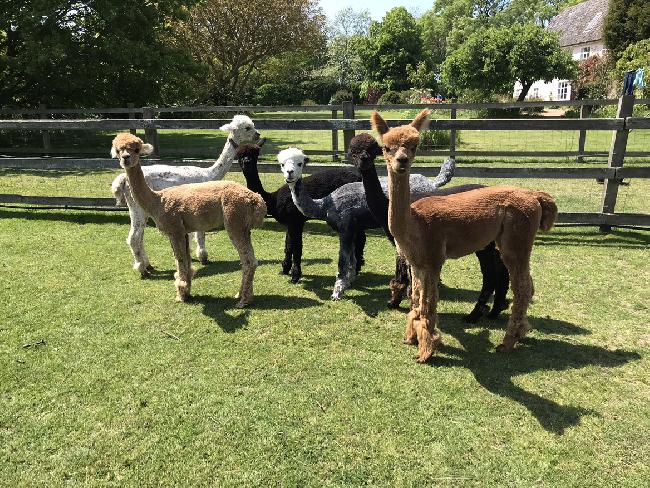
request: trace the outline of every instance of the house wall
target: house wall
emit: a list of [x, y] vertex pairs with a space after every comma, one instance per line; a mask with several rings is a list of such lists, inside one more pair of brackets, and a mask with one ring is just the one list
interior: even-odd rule
[[[545, 101], [564, 100], [571, 100], [571, 84], [570, 80], [563, 80], [555, 79], [549, 83], [540, 80], [535, 82], [527, 94], [526, 99], [541, 99]], [[589, 57], [596, 55], [602, 55], [607, 51], [602, 41], [596, 41], [568, 46], [563, 46], [563, 48], [570, 51], [573, 59], [579, 61], [583, 59], [582, 53], [584, 48], [589, 48]], [[513, 92], [513, 97], [516, 99], [521, 92], [522, 87], [520, 83], [516, 81]], [[560, 92], [560, 87], [565, 83], [567, 84], [566, 89]]]

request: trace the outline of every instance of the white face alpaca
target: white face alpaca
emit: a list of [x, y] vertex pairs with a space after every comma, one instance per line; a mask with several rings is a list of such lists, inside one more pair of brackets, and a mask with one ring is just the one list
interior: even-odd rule
[[152, 153], [154, 148], [151, 144], [146, 144], [139, 138], [129, 133], [117, 134], [112, 143], [111, 156], [118, 159], [121, 167], [126, 168], [132, 167], [139, 164], [139, 159], [141, 155], [147, 155]]
[[299, 148], [291, 147], [281, 151], [278, 155], [278, 159], [285, 181], [290, 184], [296, 182], [302, 177], [302, 173], [306, 165], [309, 161], [309, 159]]
[[220, 130], [231, 132], [231, 137], [237, 145], [238, 144], [248, 142], [253, 142], [259, 140], [260, 136], [259, 132], [255, 129], [253, 121], [247, 115], [235, 115], [230, 123], [222, 126]]

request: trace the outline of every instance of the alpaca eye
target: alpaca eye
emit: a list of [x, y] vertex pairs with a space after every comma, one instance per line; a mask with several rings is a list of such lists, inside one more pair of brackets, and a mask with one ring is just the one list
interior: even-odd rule
[[302, 167], [302, 163], [298, 163], [298, 167]]

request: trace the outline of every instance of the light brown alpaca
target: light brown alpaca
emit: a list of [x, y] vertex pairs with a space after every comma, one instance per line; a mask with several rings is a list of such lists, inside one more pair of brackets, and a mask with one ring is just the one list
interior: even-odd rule
[[438, 284], [441, 268], [447, 258], [458, 258], [482, 249], [491, 241], [495, 240], [512, 280], [513, 303], [505, 337], [498, 350], [509, 352], [530, 328], [525, 317], [533, 289], [529, 263], [534, 239], [538, 229], [550, 230], [557, 215], [557, 205], [548, 193], [511, 187], [489, 187], [447, 196], [425, 198], [410, 204], [409, 173], [419, 140], [419, 132], [428, 125], [428, 110], [423, 110], [410, 124], [391, 129], [376, 111], [371, 118], [373, 128], [380, 134], [383, 152], [388, 167], [389, 205], [388, 224], [398, 246], [412, 266], [412, 309], [408, 315], [405, 342], [409, 344], [419, 344], [417, 361], [421, 363], [427, 361], [441, 342], [441, 334], [436, 326], [437, 318]]
[[146, 183], [140, 163], [140, 156], [150, 154], [154, 148], [149, 144], [143, 144], [141, 139], [128, 133], [117, 134], [112, 143], [111, 156], [119, 159], [120, 164], [125, 170], [133, 196], [140, 206], [152, 217], [160, 231], [169, 237], [176, 260], [177, 272], [175, 273], [176, 301], [185, 301], [190, 297], [191, 283], [194, 272], [192, 268], [188, 234], [192, 232], [225, 229], [239, 254], [243, 272], [241, 285], [238, 295], [239, 299], [238, 307], [244, 307], [252, 301], [253, 293], [253, 279], [257, 265], [251, 240], [251, 228], [261, 226], [267, 210], [262, 197], [237, 183], [226, 181], [214, 181], [176, 186], [159, 191], [153, 191]]

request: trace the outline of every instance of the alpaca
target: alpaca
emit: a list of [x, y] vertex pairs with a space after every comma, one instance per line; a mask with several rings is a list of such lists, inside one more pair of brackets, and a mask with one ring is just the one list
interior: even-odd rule
[[[257, 166], [260, 150], [265, 140], [263, 139], [257, 144], [243, 144], [237, 150], [235, 156], [241, 167], [247, 183], [248, 188], [260, 194], [266, 203], [269, 214], [282, 224], [287, 227], [285, 239], [285, 256], [282, 263], [281, 274], [290, 274], [292, 283], [297, 283], [301, 278], [302, 238], [305, 223], [308, 219], [294, 205], [289, 187], [285, 185], [273, 192], [267, 192], [261, 182]], [[337, 188], [347, 183], [360, 181], [360, 176], [354, 168], [332, 168], [307, 177], [303, 181], [306, 191], [315, 198], [320, 198], [330, 193]], [[363, 263], [363, 252], [365, 244], [365, 233], [357, 235], [356, 248], [356, 254], [357, 267]]]
[[455, 259], [484, 248], [490, 241], [495, 241], [510, 275], [514, 295], [511, 314], [503, 342], [498, 346], [497, 351], [510, 352], [529, 329], [526, 313], [534, 289], [530, 270], [530, 260], [534, 239], [538, 230], [549, 231], [557, 218], [557, 207], [554, 200], [548, 193], [512, 187], [489, 187], [452, 195], [428, 197], [410, 204], [409, 174], [419, 140], [419, 132], [427, 126], [429, 110], [422, 110], [410, 124], [390, 129], [384, 119], [375, 111], [371, 117], [372, 127], [380, 134], [383, 154], [387, 162], [389, 189], [388, 227], [412, 268], [412, 309], [408, 314], [405, 343], [419, 345], [417, 361], [422, 363], [427, 361], [441, 342], [441, 334], [436, 325], [437, 320], [438, 282], [442, 266], [447, 258]]
[[[154, 165], [142, 167], [147, 183], [154, 191], [187, 183], [197, 183], [222, 179], [230, 168], [237, 145], [242, 142], [258, 140], [260, 136], [250, 118], [244, 115], [235, 115], [231, 122], [219, 129], [230, 132], [221, 154], [215, 163], [211, 167]], [[141, 278], [148, 278], [153, 269], [144, 248], [144, 232], [149, 216], [132, 195], [129, 189], [128, 179], [123, 172], [113, 180], [112, 191], [118, 205], [128, 205], [131, 225], [127, 241], [134, 258], [133, 268], [140, 272]], [[207, 264], [208, 256], [205, 246], [205, 233], [201, 231], [195, 234], [195, 239], [197, 243], [196, 255], [202, 264]]]
[[181, 185], [155, 191], [148, 186], [140, 162], [140, 156], [152, 153], [153, 146], [143, 143], [141, 139], [126, 132], [116, 136], [112, 143], [111, 155], [119, 160], [121, 167], [125, 169], [132, 196], [147, 214], [152, 217], [160, 231], [169, 237], [176, 260], [175, 284], [177, 301], [186, 301], [190, 296], [193, 273], [188, 233], [215, 230], [225, 228], [231, 241], [239, 253], [243, 271], [237, 307], [242, 308], [251, 303], [253, 295], [253, 280], [257, 263], [251, 241], [251, 228], [261, 226], [267, 210], [262, 197], [233, 181], [214, 181]]
[[[359, 267], [356, 258], [355, 239], [367, 229], [380, 227], [380, 223], [374, 218], [368, 207], [362, 182], [353, 182], [342, 186], [323, 198], [314, 200], [304, 189], [301, 176], [308, 159], [299, 148], [288, 148], [277, 154], [285, 180], [289, 186], [295, 206], [306, 216], [326, 221], [339, 235], [339, 249], [338, 270], [332, 296], [332, 300], [339, 300], [354, 280], [359, 271]], [[446, 184], [453, 174], [454, 160], [447, 160], [435, 182], [431, 182], [423, 175], [411, 175], [413, 193], [412, 197], [414, 200], [429, 194], [428, 189], [431, 184], [442, 185]], [[383, 184], [384, 191], [388, 191], [385, 178]]]
[[[380, 224], [389, 240], [394, 244], [394, 239], [388, 227], [388, 201], [384, 184], [378, 177], [374, 162], [376, 157], [382, 153], [381, 147], [373, 137], [365, 132], [356, 136], [351, 140], [348, 156], [349, 161], [360, 171], [368, 207], [373, 216]], [[475, 306], [471, 313], [464, 317], [468, 323], [476, 323], [482, 315], [487, 314], [489, 318], [495, 318], [509, 306], [506, 297], [509, 284], [509, 276], [493, 241], [489, 245], [475, 253], [479, 261], [483, 279], [482, 288]], [[396, 267], [395, 278], [390, 281], [391, 299], [388, 303], [390, 308], [397, 308], [409, 284], [409, 272], [408, 264], [401, 253], [396, 253]], [[439, 179], [445, 177], [441, 171], [436, 180], [429, 183], [430, 190], [426, 196], [442, 196], [485, 187], [484, 185], [471, 184], [439, 189]], [[495, 292], [494, 304], [490, 312], [486, 303]]]

